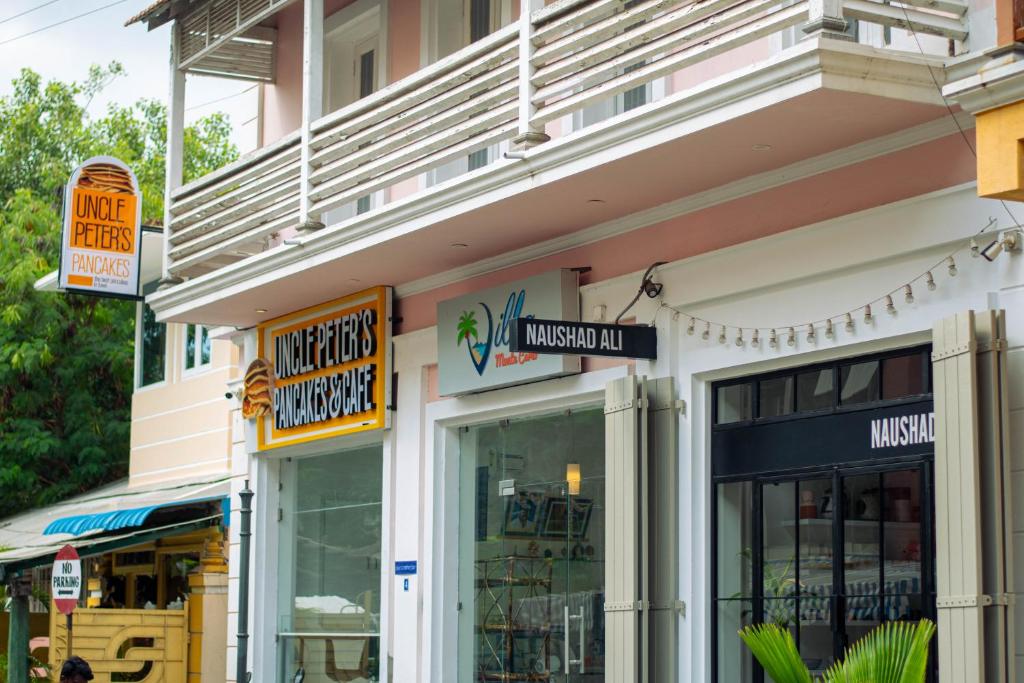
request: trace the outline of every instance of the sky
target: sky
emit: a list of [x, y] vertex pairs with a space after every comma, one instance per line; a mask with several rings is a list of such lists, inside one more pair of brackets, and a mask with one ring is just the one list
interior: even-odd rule
[[[127, 105], [141, 98], [154, 98], [166, 103], [168, 95], [169, 26], [165, 25], [150, 32], [142, 22], [125, 27], [123, 22], [151, 4], [154, 0], [122, 0], [111, 6], [117, 0], [0, 0], [0, 96], [11, 93], [11, 81], [26, 67], [39, 72], [45, 80], [80, 81], [85, 79], [91, 64], [105, 65], [114, 60], [122, 63], [127, 73], [110, 84], [89, 106], [90, 115], [102, 116], [111, 102]], [[234, 128], [234, 140], [243, 152], [254, 148], [255, 138], [256, 90], [251, 82], [191, 76], [186, 80], [186, 123], [218, 110], [229, 114]], [[25, 36], [31, 32], [68, 19], [66, 23]], [[99, 10], [78, 19], [72, 18], [94, 10]], [[36, 8], [22, 16], [14, 16]]]

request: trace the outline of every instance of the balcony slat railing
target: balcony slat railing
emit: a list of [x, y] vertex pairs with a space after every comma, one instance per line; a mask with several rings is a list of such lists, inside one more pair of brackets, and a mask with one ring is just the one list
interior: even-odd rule
[[[492, 146], [512, 141], [543, 145], [545, 127], [613, 97], [707, 64], [721, 56], [798, 26], [842, 26], [844, 20], [866, 22], [964, 41], [967, 36], [967, 4], [961, 0], [837, 0], [831, 3], [781, 0], [647, 0], [626, 4], [619, 0], [558, 0], [520, 20], [415, 73], [310, 124], [304, 150], [301, 131], [172, 192], [167, 243], [170, 276], [196, 276], [269, 248], [274, 234], [312, 224], [323, 214]], [[823, 8], [842, 15], [821, 23]], [[678, 90], [670, 97], [685, 98], [697, 90]]]

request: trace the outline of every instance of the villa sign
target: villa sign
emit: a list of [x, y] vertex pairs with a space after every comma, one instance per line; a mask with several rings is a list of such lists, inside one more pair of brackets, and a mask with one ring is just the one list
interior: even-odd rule
[[580, 372], [580, 358], [576, 356], [543, 355], [533, 352], [515, 352], [509, 347], [518, 318], [534, 318], [575, 322], [579, 320], [579, 293], [578, 274], [572, 270], [562, 269], [441, 302], [437, 313], [439, 381], [440, 395], [453, 396], [500, 388]]

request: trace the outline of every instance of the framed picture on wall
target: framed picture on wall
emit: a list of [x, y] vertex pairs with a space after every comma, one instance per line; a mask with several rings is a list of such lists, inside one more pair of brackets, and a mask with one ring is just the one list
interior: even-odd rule
[[502, 531], [504, 536], [530, 537], [536, 536], [543, 502], [543, 494], [538, 492], [524, 491], [519, 491], [514, 495], [509, 497], [506, 502], [505, 518]]
[[566, 538], [571, 526], [571, 537], [578, 540], [584, 538], [589, 524], [593, 503], [592, 499], [587, 498], [571, 497], [571, 520], [569, 514], [569, 503], [564, 495], [545, 498], [541, 527], [541, 535], [551, 539]]

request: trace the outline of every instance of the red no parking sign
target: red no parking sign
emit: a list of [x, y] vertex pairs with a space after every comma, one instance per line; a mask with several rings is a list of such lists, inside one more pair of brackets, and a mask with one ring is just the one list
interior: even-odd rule
[[81, 562], [77, 552], [71, 545], [66, 545], [57, 552], [52, 571], [52, 595], [57, 608], [62, 614], [69, 615], [74, 611], [80, 598], [82, 581]]

